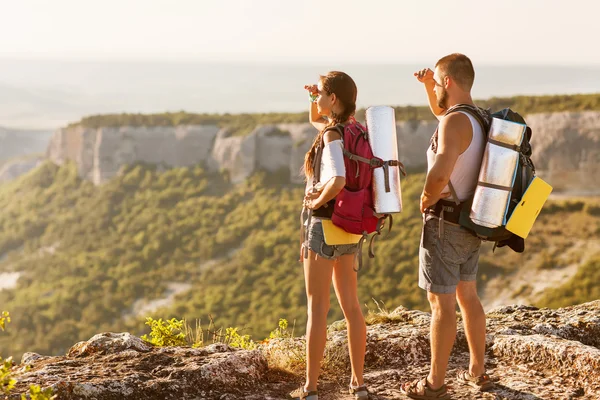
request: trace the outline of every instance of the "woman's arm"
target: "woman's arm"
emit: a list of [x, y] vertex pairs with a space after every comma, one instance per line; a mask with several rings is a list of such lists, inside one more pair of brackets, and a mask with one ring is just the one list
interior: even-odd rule
[[319, 131], [321, 131], [326, 128], [328, 122], [324, 117], [319, 114], [317, 110], [317, 106], [316, 102], [311, 102], [311, 103], [309, 111], [309, 122]]
[[[334, 176], [327, 181], [322, 191], [318, 193], [311, 193], [307, 194], [306, 199], [309, 203], [308, 204], [309, 208], [317, 209], [336, 197], [339, 192], [343, 189], [346, 183], [345, 174], [345, 169], [343, 163], [343, 154], [337, 156], [341, 165], [337, 166], [338, 171], [336, 176]], [[324, 143], [326, 145], [335, 140], [341, 140], [341, 135], [336, 130], [328, 130], [324, 136]], [[341, 148], [336, 150], [341, 152]]]
[[[319, 131], [323, 130], [327, 125], [328, 121], [322, 116], [318, 113], [316, 101], [311, 101], [311, 104], [309, 108], [309, 122]], [[312, 95], [318, 95], [318, 85], [305, 85], [304, 88]]]

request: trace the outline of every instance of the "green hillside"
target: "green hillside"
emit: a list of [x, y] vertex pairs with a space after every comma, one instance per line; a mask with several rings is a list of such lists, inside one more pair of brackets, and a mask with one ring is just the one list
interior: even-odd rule
[[[303, 333], [306, 318], [304, 286], [299, 254], [298, 218], [303, 188], [288, 184], [280, 177], [259, 172], [242, 185], [232, 186], [221, 176], [205, 172], [201, 167], [173, 169], [161, 172], [150, 166], [136, 165], [123, 170], [120, 176], [99, 187], [80, 179], [73, 164], [60, 167], [47, 163], [13, 182], [0, 186], [0, 254], [4, 255], [0, 264], [0, 272], [22, 272], [16, 288], [0, 291], [0, 310], [10, 311], [13, 318], [10, 331], [0, 335], [0, 354], [19, 357], [25, 351], [53, 354], [63, 353], [73, 344], [100, 332], [129, 330], [141, 335], [146, 315], [130, 317], [136, 299], [161, 299], [170, 282], [191, 283], [191, 289], [179, 295], [170, 307], [150, 314], [154, 317], [198, 318], [207, 323], [211, 315], [216, 326], [239, 326], [259, 340], [275, 327], [280, 316], [296, 323], [296, 333]], [[374, 298], [392, 308], [401, 305], [411, 308], [428, 309], [425, 294], [416, 286], [421, 220], [418, 210], [418, 199], [425, 175], [415, 173], [403, 181], [404, 212], [396, 217], [392, 234], [376, 244], [377, 257], [366, 265], [360, 275], [360, 299], [366, 304]], [[599, 202], [561, 202], [548, 205], [528, 243], [528, 252], [521, 256], [500, 248], [493, 255], [489, 246], [485, 248], [481, 264], [482, 290], [487, 281], [495, 276], [510, 274], [518, 268], [551, 268], [575, 241], [596, 237], [600, 231]], [[550, 304], [583, 302], [599, 296], [591, 280], [574, 279], [543, 300]], [[333, 300], [330, 320], [340, 319], [343, 315]], [[586, 268], [597, 271], [597, 259]]]

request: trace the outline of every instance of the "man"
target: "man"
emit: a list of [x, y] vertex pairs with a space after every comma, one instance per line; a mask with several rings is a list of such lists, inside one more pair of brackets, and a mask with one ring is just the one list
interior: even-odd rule
[[[418, 399], [445, 399], [449, 397], [445, 383], [446, 370], [456, 334], [456, 302], [460, 307], [470, 351], [470, 363], [468, 371], [459, 372], [458, 381], [485, 390], [491, 387], [490, 377], [486, 375], [484, 365], [486, 320], [484, 311], [476, 291], [476, 278], [481, 240], [458, 224], [459, 204], [473, 195], [476, 187], [486, 140], [470, 93], [474, 80], [474, 70], [469, 58], [461, 54], [451, 54], [436, 62], [435, 71], [426, 68], [414, 74], [418, 80], [424, 84], [432, 111], [440, 122], [427, 153], [428, 171], [420, 203], [420, 210], [425, 216], [419, 256], [419, 286], [427, 292], [432, 311], [431, 330], [431, 368], [427, 377], [402, 385], [402, 391], [410, 397]], [[471, 106], [473, 110], [451, 110], [458, 104]]]

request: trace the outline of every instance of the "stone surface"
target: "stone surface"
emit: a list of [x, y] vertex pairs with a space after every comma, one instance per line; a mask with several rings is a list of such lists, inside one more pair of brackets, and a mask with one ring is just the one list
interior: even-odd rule
[[[293, 183], [300, 183], [304, 179], [301, 171], [306, 153], [310, 147], [317, 132], [309, 123], [303, 124], [260, 125], [247, 135], [240, 136], [230, 135], [229, 129], [219, 129], [215, 126], [143, 127], [130, 127], [90, 129], [75, 126], [57, 130], [48, 146], [47, 157], [59, 165], [70, 159], [77, 164], [80, 176], [97, 184], [103, 183], [115, 176], [123, 165], [141, 162], [175, 167], [203, 164], [212, 171], [227, 171], [233, 183], [241, 182], [258, 169], [274, 172], [284, 171]], [[400, 122], [397, 127], [399, 158], [408, 168], [422, 168], [425, 163], [425, 151], [437, 123], [429, 121]]]
[[[186, 166], [203, 163], [212, 170], [228, 171], [233, 182], [241, 181], [258, 169], [272, 171], [287, 170], [293, 183], [302, 182], [303, 177], [300, 172], [305, 155], [317, 132], [309, 123], [285, 124], [259, 126], [245, 136], [230, 136], [228, 130], [209, 125], [166, 127], [129, 127], [88, 129], [77, 126], [60, 129], [55, 132], [48, 147], [47, 156], [59, 165], [66, 160], [74, 160], [79, 168], [80, 176], [101, 184], [117, 174], [121, 166], [137, 162], [153, 163], [168, 166]], [[589, 193], [600, 187], [600, 112], [590, 111], [586, 112], [567, 112], [529, 115], [525, 118], [533, 130], [532, 144], [535, 152], [533, 158], [540, 176], [551, 183], [559, 190]], [[414, 121], [397, 122], [398, 158], [410, 169], [422, 169], [425, 164], [425, 153], [431, 137], [437, 126], [437, 121]]]
[[556, 189], [579, 192], [583, 194], [600, 194], [600, 112], [594, 111], [586, 111], [584, 112], [568, 112], [537, 114], [527, 116], [526, 121], [533, 130], [532, 145], [535, 153], [534, 162], [541, 177], [554, 185]]
[[[156, 348], [127, 333], [115, 334], [98, 334], [88, 341], [75, 344], [66, 357], [41, 357], [28, 352], [22, 361], [31, 367], [26, 372], [21, 365], [13, 367], [18, 383], [14, 398], [31, 384], [54, 388], [60, 399], [91, 399], [102, 400], [127, 399], [280, 399], [303, 382], [305, 338], [272, 339], [261, 344], [257, 350], [237, 350], [221, 343], [198, 349], [177, 347]], [[468, 367], [468, 350], [464, 333], [460, 328], [448, 368], [448, 383], [454, 399], [505, 399], [509, 400], [570, 399], [600, 399], [600, 304], [599, 300], [577, 306], [554, 310], [523, 306], [511, 306], [496, 308], [488, 313], [488, 325], [486, 366], [496, 386], [489, 393], [480, 393], [455, 381], [457, 372]], [[399, 308], [391, 313], [380, 318], [381, 322], [368, 327], [365, 380], [374, 399], [404, 399], [399, 390], [400, 383], [425, 376], [428, 371], [430, 314]], [[320, 388], [320, 399], [353, 399], [346, 391], [349, 369], [345, 324], [339, 321], [330, 327]]]

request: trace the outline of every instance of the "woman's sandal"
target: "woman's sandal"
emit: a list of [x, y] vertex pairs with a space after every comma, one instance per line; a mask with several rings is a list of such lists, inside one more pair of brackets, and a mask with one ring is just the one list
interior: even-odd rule
[[317, 391], [313, 391], [305, 392], [304, 387], [300, 387], [289, 394], [289, 398], [293, 400], [318, 400], [318, 393]]
[[465, 384], [480, 390], [481, 391], [486, 391], [492, 389], [494, 385], [489, 375], [485, 373], [481, 375], [476, 377], [472, 376], [469, 371], [460, 371], [457, 376], [457, 381], [463, 384]]
[[439, 389], [435, 390], [431, 389], [427, 381], [426, 377], [419, 380], [416, 380], [412, 382], [406, 383], [401, 386], [401, 392], [409, 397], [413, 399], [426, 400], [443, 400], [450, 399], [450, 395], [447, 390], [447, 387], [444, 383]]
[[365, 400], [369, 399], [369, 394], [366, 385], [365, 385], [360, 386], [355, 388], [351, 387], [349, 389], [349, 393], [354, 395], [354, 398], [358, 400]]

